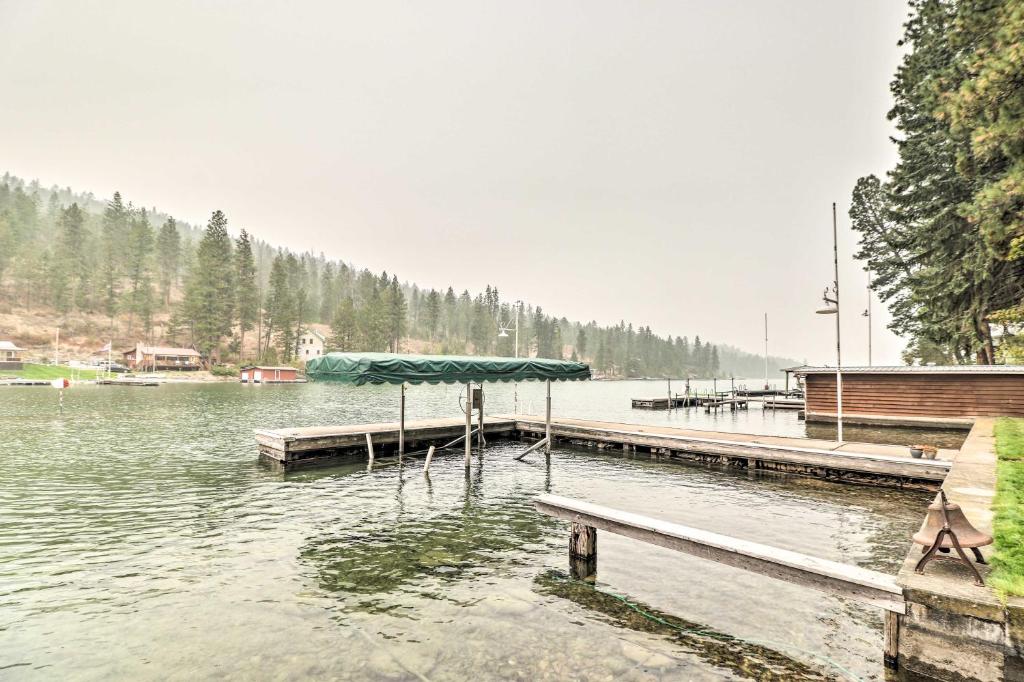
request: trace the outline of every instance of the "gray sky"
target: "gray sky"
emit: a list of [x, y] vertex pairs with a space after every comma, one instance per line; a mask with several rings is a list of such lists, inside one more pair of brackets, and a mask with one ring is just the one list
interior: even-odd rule
[[[839, 202], [844, 365], [866, 362], [866, 275], [850, 257], [856, 244], [845, 213], [856, 177], [890, 168], [896, 158], [885, 116], [906, 6], [893, 0], [473, 2], [59, 2], [0, 0], [0, 169], [107, 197], [117, 188], [137, 205], [156, 206], [190, 222], [204, 223], [213, 209], [224, 209], [234, 230], [244, 227], [263, 239], [298, 250], [311, 249], [427, 286], [481, 289], [490, 282], [508, 299], [521, 298], [573, 319], [650, 324], [657, 333], [697, 335], [760, 352], [763, 312], [769, 312], [771, 352], [820, 363], [834, 361], [834, 321], [812, 314], [831, 275], [831, 201]], [[898, 362], [903, 343], [884, 329], [885, 311], [876, 303], [874, 362]]]

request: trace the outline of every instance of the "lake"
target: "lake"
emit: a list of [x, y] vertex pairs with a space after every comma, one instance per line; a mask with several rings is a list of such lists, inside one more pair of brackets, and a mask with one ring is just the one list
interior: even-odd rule
[[[136, 388], [77, 386], [66, 391], [64, 415], [57, 415], [56, 391], [49, 388], [0, 388], [0, 443], [5, 462], [0, 487], [0, 679], [203, 679], [220, 677], [418, 680], [504, 679], [882, 679], [880, 610], [600, 532], [597, 585], [574, 583], [567, 577], [567, 527], [532, 511], [531, 499], [545, 491], [570, 496], [881, 571], [895, 572], [931, 496], [925, 493], [840, 485], [785, 475], [728, 470], [556, 447], [548, 463], [540, 454], [523, 464], [511, 461], [520, 444], [496, 442], [477, 455], [467, 476], [460, 451], [436, 457], [427, 479], [419, 463], [341, 466], [282, 474], [259, 464], [251, 429], [395, 420], [398, 387], [310, 385], [250, 386], [220, 383]], [[664, 394], [665, 382], [593, 382], [554, 385], [555, 415], [786, 435], [806, 435], [794, 412], [743, 411], [709, 416], [698, 410], [631, 411], [628, 398]], [[459, 415], [459, 386], [410, 386], [409, 419]], [[487, 410], [512, 412], [514, 386], [487, 386]], [[518, 385], [520, 412], [543, 410], [543, 384]]]

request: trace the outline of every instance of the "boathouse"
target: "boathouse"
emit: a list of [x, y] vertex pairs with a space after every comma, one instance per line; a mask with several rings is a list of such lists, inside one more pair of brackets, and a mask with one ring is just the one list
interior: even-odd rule
[[8, 341], [0, 341], [0, 369], [19, 370], [23, 368], [22, 357], [21, 353], [25, 350]]
[[[842, 367], [842, 405], [843, 421], [849, 423], [905, 425], [969, 426], [975, 416], [1024, 416], [1024, 366], [1008, 365], [964, 365], [960, 366], [898, 366]], [[789, 370], [803, 381], [806, 398], [806, 417], [808, 421], [835, 421], [837, 412], [836, 367], [801, 367]]]
[[243, 366], [240, 370], [240, 379], [241, 383], [251, 383], [255, 384], [264, 383], [304, 383], [306, 379], [298, 377], [298, 369], [288, 366]]

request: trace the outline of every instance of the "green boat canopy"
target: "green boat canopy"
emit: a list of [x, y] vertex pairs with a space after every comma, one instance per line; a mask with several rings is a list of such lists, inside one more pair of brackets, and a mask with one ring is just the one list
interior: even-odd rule
[[443, 383], [453, 384], [541, 380], [586, 380], [591, 378], [591, 368], [585, 363], [535, 358], [521, 358], [375, 353], [329, 353], [306, 362], [306, 375], [315, 381], [335, 381], [362, 384]]

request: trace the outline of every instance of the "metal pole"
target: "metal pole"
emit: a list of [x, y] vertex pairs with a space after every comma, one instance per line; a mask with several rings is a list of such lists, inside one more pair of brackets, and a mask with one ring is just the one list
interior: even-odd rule
[[871, 307], [871, 301], [872, 297], [871, 290], [871, 270], [868, 268], [868, 296], [866, 316], [867, 316], [868, 332], [868, 366], [872, 366], [872, 330]]
[[840, 297], [839, 287], [838, 250], [836, 204], [834, 201], [832, 205], [833, 221], [834, 264], [836, 311], [836, 338], [837, 360], [836, 374], [837, 392], [837, 440], [843, 443], [842, 396], [841, 355]]
[[[516, 307], [515, 338], [514, 346], [515, 358], [519, 358], [518, 349], [519, 329], [520, 307], [521, 302], [517, 302]], [[518, 382], [514, 382], [514, 414], [518, 414]]]
[[549, 378], [546, 382], [546, 408], [545, 435], [546, 439], [545, 448], [545, 454], [550, 454], [551, 440], [551, 382]]
[[670, 377], [667, 381], [668, 387], [668, 408], [670, 411], [673, 407], [673, 404], [671, 386], [671, 380]]
[[481, 450], [485, 444], [484, 431], [484, 404], [483, 385], [481, 382], [480, 389], [480, 395], [481, 399], [478, 405], [476, 405], [478, 412], [478, 446]]
[[400, 458], [404, 455], [405, 449], [405, 423], [406, 401], [406, 386], [404, 382], [401, 384], [400, 399], [400, 410], [399, 433], [399, 454]]
[[465, 467], [469, 468], [471, 464], [472, 441], [471, 437], [472, 423], [472, 385], [467, 382], [466, 387], [467, 392], [465, 413], [466, 411], [465, 434], [464, 451]]
[[766, 311], [765, 316], [765, 390], [768, 390], [768, 314]]

